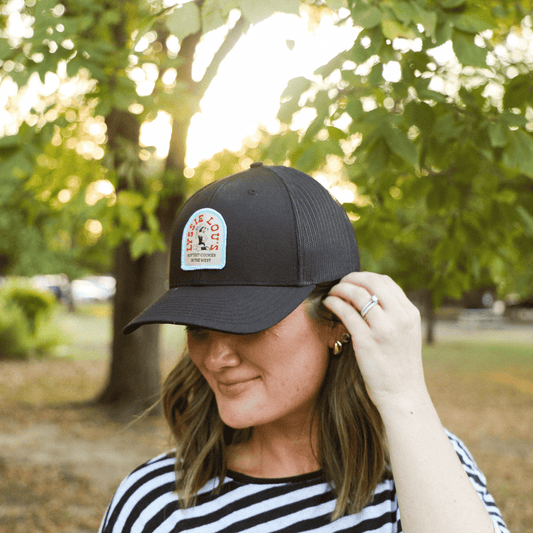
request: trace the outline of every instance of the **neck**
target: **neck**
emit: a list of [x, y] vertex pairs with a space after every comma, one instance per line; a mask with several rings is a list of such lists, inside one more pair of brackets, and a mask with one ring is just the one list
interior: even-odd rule
[[278, 478], [296, 476], [319, 470], [320, 466], [315, 456], [317, 448], [316, 428], [308, 422], [302, 426], [270, 424], [255, 427], [250, 441], [239, 445], [232, 446], [229, 451], [228, 465], [230, 469], [250, 476], [262, 478]]

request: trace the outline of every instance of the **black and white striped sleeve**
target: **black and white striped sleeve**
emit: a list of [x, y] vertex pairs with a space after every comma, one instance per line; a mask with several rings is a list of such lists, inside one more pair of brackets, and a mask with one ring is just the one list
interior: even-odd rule
[[495, 533], [509, 533], [498, 508], [491, 494], [488, 492], [486, 478], [477, 466], [473, 458], [463, 442], [450, 432], [445, 430], [461, 462], [463, 467], [479, 496], [486, 508], [493, 522]]

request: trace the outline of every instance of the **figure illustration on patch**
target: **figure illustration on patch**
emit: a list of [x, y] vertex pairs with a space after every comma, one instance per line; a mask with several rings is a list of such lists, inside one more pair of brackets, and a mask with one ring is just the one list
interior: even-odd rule
[[197, 244], [193, 246], [193, 249], [198, 250], [209, 250], [210, 248], [207, 243], [208, 235], [208, 229], [206, 225], [201, 225], [196, 227], [195, 232], [196, 234]]

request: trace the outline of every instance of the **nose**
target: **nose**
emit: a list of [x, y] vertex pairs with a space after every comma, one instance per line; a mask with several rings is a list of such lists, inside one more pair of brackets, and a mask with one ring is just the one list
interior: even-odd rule
[[238, 366], [241, 362], [236, 350], [233, 335], [217, 332], [210, 332], [210, 336], [209, 341], [205, 347], [203, 361], [205, 368], [211, 372], [216, 373], [220, 372], [225, 369]]

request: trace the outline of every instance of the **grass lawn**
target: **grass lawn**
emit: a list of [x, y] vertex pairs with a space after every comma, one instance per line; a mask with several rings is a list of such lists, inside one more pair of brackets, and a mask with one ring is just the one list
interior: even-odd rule
[[[70, 360], [109, 360], [109, 347], [112, 337], [112, 308], [110, 303], [89, 304], [79, 305], [74, 313], [70, 313], [62, 307], [53, 318], [52, 328], [59, 332], [59, 336], [62, 340], [62, 344], [55, 349], [54, 354], [57, 357]], [[181, 352], [185, 336], [183, 327], [171, 325], [163, 325], [161, 342], [163, 359], [173, 357]]]
[[434, 346], [423, 346], [423, 354], [426, 367], [430, 367], [434, 365], [447, 367], [451, 369], [467, 371], [478, 371], [501, 370], [509, 367], [526, 369], [533, 368], [533, 337], [530, 343], [512, 343], [487, 341], [481, 338], [473, 340], [440, 340]]

